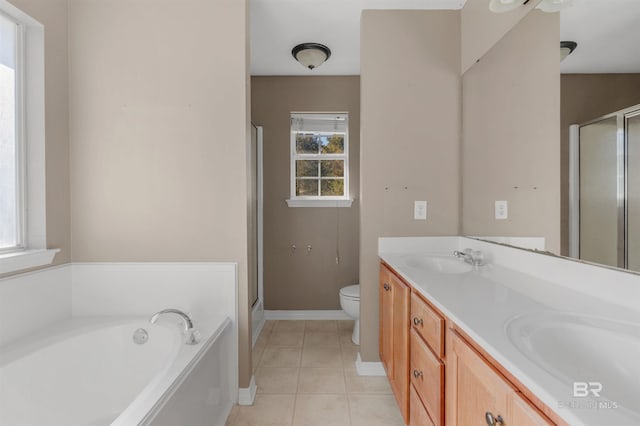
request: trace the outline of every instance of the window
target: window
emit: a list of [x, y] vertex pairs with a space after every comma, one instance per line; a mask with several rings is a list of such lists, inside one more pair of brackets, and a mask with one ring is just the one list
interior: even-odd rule
[[292, 113], [291, 118], [291, 197], [288, 201], [290, 207], [313, 206], [350, 206], [348, 176], [349, 172], [348, 149], [348, 113]]
[[0, 275], [25, 269], [50, 264], [59, 249], [47, 249], [46, 238], [46, 218], [44, 73], [44, 29], [41, 24], [6, 1], [0, 0]]
[[24, 168], [22, 150], [23, 145], [21, 128], [22, 118], [20, 106], [22, 102], [20, 89], [22, 72], [19, 59], [22, 50], [20, 45], [19, 28], [18, 23], [0, 13], [0, 253], [24, 247], [23, 219], [24, 215], [23, 190], [23, 174]]

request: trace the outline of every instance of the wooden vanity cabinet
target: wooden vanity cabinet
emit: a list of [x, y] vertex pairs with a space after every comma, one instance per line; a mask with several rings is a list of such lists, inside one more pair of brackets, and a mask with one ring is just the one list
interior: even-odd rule
[[391, 272], [381, 264], [380, 269], [379, 296], [379, 355], [388, 377], [391, 380], [393, 356], [392, 351], [392, 336], [393, 321], [392, 317], [393, 301], [391, 293]]
[[409, 324], [410, 288], [382, 263], [380, 269], [380, 287], [379, 291], [380, 307], [380, 356], [390, 382], [392, 390], [406, 425], [409, 421]]
[[380, 356], [405, 423], [411, 426], [486, 426], [493, 418], [495, 426], [569, 426], [520, 384], [455, 325], [383, 262], [380, 264]]
[[445, 345], [444, 341], [445, 331], [445, 324], [444, 317], [413, 291], [411, 297], [410, 366], [410, 376], [411, 386], [419, 396], [419, 402], [427, 413], [432, 424], [439, 426], [444, 424], [444, 400], [445, 367], [443, 362]]
[[555, 426], [556, 424], [549, 419], [528, 401], [524, 397], [519, 391], [512, 398], [510, 402], [510, 419], [512, 425], [537, 426]]
[[447, 381], [449, 385], [447, 390], [448, 424], [460, 426], [466, 426], [489, 425], [494, 418], [494, 425], [533, 426], [553, 426], [554, 424], [526, 400], [516, 389], [461, 337], [451, 330], [451, 345], [447, 367]]
[[448, 420], [450, 425], [467, 426], [485, 425], [486, 413], [490, 413], [496, 418], [500, 417], [505, 420], [505, 424], [509, 424], [507, 412], [509, 401], [509, 396], [516, 391], [508, 384], [470, 347], [454, 333], [450, 340], [451, 344], [447, 366], [448, 400]]
[[410, 402], [409, 400], [410, 407], [409, 426], [435, 426], [431, 420], [423, 404], [414, 387], [410, 385]]
[[445, 322], [443, 317], [426, 303], [423, 299], [414, 292], [411, 293], [411, 326], [420, 336], [438, 358], [441, 359], [444, 357], [444, 336]]
[[412, 328], [410, 332], [410, 374], [411, 388], [415, 390], [419, 397], [419, 403], [424, 406], [432, 422], [435, 426], [439, 426], [443, 424], [444, 402], [444, 365], [441, 361], [429, 348], [416, 331]]

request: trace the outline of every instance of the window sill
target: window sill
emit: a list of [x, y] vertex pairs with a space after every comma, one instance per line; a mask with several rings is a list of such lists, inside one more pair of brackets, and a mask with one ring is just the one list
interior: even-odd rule
[[338, 207], [347, 208], [351, 207], [354, 200], [352, 199], [333, 200], [311, 199], [286, 199], [289, 208], [296, 207]]
[[0, 254], [0, 275], [4, 274], [51, 264], [55, 256], [60, 250], [58, 249], [34, 249], [28, 250], [3, 254]]

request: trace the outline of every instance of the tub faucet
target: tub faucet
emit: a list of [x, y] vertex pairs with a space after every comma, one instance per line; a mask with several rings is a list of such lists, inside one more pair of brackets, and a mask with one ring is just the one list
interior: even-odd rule
[[460, 251], [454, 251], [453, 254], [455, 257], [463, 259], [467, 263], [471, 264], [475, 267], [484, 266], [484, 254], [480, 251], [475, 251], [469, 248], [465, 248], [464, 250]]
[[176, 309], [164, 309], [154, 314], [150, 319], [150, 323], [155, 324], [159, 317], [164, 314], [176, 314], [182, 319], [184, 324], [184, 328], [183, 332], [186, 337], [185, 342], [186, 344], [193, 345], [198, 343], [200, 335], [198, 331], [194, 329], [192, 320], [189, 315], [180, 310]]

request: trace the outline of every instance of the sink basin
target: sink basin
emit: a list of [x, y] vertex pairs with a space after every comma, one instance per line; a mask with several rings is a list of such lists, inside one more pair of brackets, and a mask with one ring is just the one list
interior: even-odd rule
[[470, 272], [473, 268], [471, 264], [466, 263], [462, 260], [452, 256], [424, 255], [408, 255], [403, 258], [404, 265], [412, 268], [423, 269], [443, 274], [458, 274]]
[[[520, 316], [513, 319], [506, 325], [506, 332], [511, 342], [529, 359], [564, 383], [573, 388], [575, 382], [596, 382], [602, 385], [599, 401], [614, 401], [622, 410], [629, 411], [640, 419], [640, 340], [640, 324], [584, 315], [548, 312]], [[570, 391], [565, 400], [571, 400], [574, 395]], [[599, 385], [595, 384], [588, 387], [598, 391]], [[589, 391], [590, 398], [596, 396]]]

